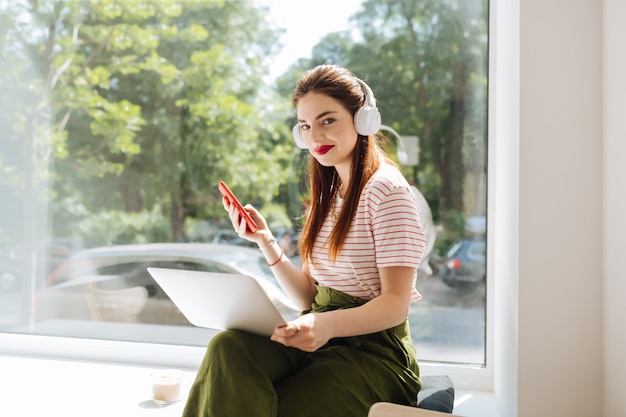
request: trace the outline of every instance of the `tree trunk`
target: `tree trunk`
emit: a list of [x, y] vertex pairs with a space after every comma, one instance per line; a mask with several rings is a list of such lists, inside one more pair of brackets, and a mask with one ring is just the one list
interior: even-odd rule
[[458, 60], [454, 70], [454, 89], [450, 103], [450, 113], [448, 127], [444, 135], [441, 159], [442, 169], [441, 176], [442, 180], [440, 193], [441, 199], [441, 212], [445, 213], [453, 210], [463, 213], [464, 209], [463, 186], [465, 175], [465, 170], [463, 154], [463, 142], [465, 118], [465, 98], [467, 82], [467, 66], [463, 60]]
[[123, 172], [120, 179], [120, 191], [123, 198], [125, 212], [139, 212], [143, 210], [144, 204], [143, 199], [140, 192], [141, 182], [139, 178], [140, 174], [131, 168], [126, 168]]
[[170, 224], [172, 241], [176, 242], [180, 242], [184, 241], [185, 236], [184, 229], [185, 220], [186, 216], [186, 212], [185, 205], [181, 198], [180, 194], [175, 191], [171, 195], [171, 201]]

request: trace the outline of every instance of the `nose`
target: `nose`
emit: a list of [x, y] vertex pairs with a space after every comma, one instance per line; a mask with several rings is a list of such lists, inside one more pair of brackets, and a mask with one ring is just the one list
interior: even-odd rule
[[311, 126], [307, 132], [307, 139], [312, 142], [319, 142], [323, 136], [321, 132], [321, 127], [319, 130], [316, 126]]

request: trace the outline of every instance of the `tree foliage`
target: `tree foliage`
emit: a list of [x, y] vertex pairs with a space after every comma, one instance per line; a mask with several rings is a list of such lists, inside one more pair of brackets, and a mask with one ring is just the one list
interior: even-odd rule
[[[91, 214], [105, 211], [138, 212], [162, 206], [164, 216], [169, 217], [172, 240], [184, 239], [184, 220], [189, 217], [211, 218], [222, 208], [216, 185], [220, 179], [226, 180], [243, 199], [259, 203], [271, 200], [278, 185], [287, 175], [282, 163], [289, 151], [283, 144], [286, 133], [276, 129], [275, 113], [262, 111], [264, 102], [274, 100], [264, 81], [267, 61], [274, 51], [277, 32], [265, 24], [266, 10], [257, 8], [244, 1], [136, 1], [67, 2], [46, 0], [16, 3], [4, 11], [12, 22], [24, 21], [9, 29], [14, 50], [8, 49], [18, 63], [29, 59], [36, 67], [35, 74], [22, 74], [18, 91], [27, 91], [34, 86], [51, 109], [37, 106], [25, 114], [23, 123], [13, 124], [9, 141], [16, 146], [28, 140], [47, 158], [54, 161], [53, 214], [58, 234], [68, 233], [76, 222], [75, 213], [67, 210], [68, 202], [79, 201]], [[42, 114], [51, 118], [52, 141], [43, 141], [40, 135], [24, 135], [24, 129], [30, 124], [40, 125]], [[46, 165], [40, 155], [35, 165]]]
[[[294, 148], [290, 130], [296, 119], [290, 102], [293, 86], [304, 70], [321, 63], [335, 63], [350, 68], [373, 88], [385, 123], [404, 135], [420, 137], [420, 165], [403, 168], [407, 176], [427, 196], [435, 218], [445, 224], [459, 213], [473, 214], [487, 193], [468, 187], [469, 179], [485, 174], [487, 0], [366, 0], [352, 18], [358, 33], [344, 31], [328, 34], [314, 47], [312, 57], [302, 57], [272, 85], [268, 80], [268, 66], [277, 50], [280, 31], [268, 23], [267, 10], [249, 1], [216, 0], [206, 1], [84, 1], [20, 0], [0, 6], [0, 56], [5, 64], [1, 73], [0, 122], [3, 137], [0, 143], [0, 192], [28, 207], [39, 201], [50, 210], [55, 235], [81, 234], [91, 245], [155, 239], [186, 240], [188, 219], [212, 221], [223, 214], [216, 182], [224, 179], [244, 202], [286, 207], [286, 216], [273, 209], [269, 221], [284, 227], [285, 218], [295, 219], [302, 213], [304, 153]], [[3, 222], [0, 239], [21, 233], [18, 225], [10, 231]], [[7, 204], [2, 209], [19, 212], [19, 203]], [[53, 192], [38, 193], [40, 183]]]

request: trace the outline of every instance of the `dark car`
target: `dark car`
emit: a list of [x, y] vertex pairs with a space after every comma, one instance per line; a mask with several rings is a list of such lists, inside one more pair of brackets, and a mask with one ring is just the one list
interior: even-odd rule
[[177, 325], [191, 325], [148, 273], [146, 267], [155, 267], [216, 272], [246, 274], [256, 279], [268, 294], [274, 303], [285, 317], [296, 317], [299, 312], [280, 288], [261, 253], [254, 249], [232, 245], [200, 243], [152, 243], [154, 244], [125, 245], [87, 249], [73, 255], [54, 271], [36, 297], [36, 320], [62, 319], [108, 321], [121, 321], [156, 324]]
[[466, 284], [470, 285], [484, 281], [486, 273], [486, 259], [485, 255], [486, 245], [485, 240], [479, 239], [465, 239], [455, 243], [448, 251], [439, 269], [439, 274], [447, 285], [451, 287], [457, 287]]

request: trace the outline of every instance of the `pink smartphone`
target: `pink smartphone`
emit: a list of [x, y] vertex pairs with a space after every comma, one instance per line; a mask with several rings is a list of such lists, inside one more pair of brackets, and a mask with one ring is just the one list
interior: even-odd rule
[[226, 184], [222, 181], [220, 181], [218, 187], [218, 188], [222, 195], [228, 199], [230, 203], [236, 206], [241, 216], [245, 219], [248, 231], [252, 233], [256, 232], [258, 230], [258, 226], [256, 224], [232, 192]]

